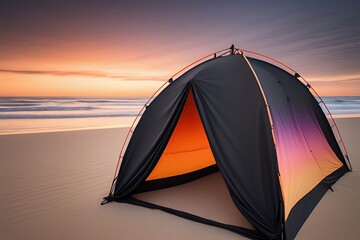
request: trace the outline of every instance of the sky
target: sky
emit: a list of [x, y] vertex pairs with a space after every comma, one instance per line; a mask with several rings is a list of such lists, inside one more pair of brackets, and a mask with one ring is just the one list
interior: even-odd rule
[[285, 63], [307, 79], [321, 96], [360, 96], [360, 1], [353, 0], [331, 1], [247, 1], [243, 0], [203, 1], [192, 0], [172, 1], [155, 1], [63, 0], [0, 0], [0, 96], [101, 97], [149, 97], [161, 84], [186, 65], [208, 54], [228, 47], [233, 43], [237, 48], [251, 50], [265, 54]]

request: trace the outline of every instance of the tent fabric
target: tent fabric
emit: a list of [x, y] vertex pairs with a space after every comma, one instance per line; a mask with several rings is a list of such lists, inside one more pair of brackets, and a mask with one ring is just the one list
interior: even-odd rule
[[[248, 58], [251, 65], [255, 71], [265, 93], [269, 105], [270, 105], [275, 134], [277, 151], [277, 158], [279, 166], [281, 185], [285, 206], [285, 219], [287, 219], [291, 211], [295, 205], [328, 176], [340, 168], [344, 174], [347, 170], [341, 167], [346, 164], [340, 149], [325, 117], [316, 99], [312, 96], [307, 87], [298, 81], [296, 77], [275, 66], [260, 60]], [[289, 235], [293, 231], [297, 232], [302, 225], [296, 227], [288, 228]]]
[[295, 204], [287, 218], [285, 223], [286, 235], [286, 239], [294, 239], [302, 226], [313, 210], [321, 199], [333, 184], [342, 176], [348, 171], [349, 171], [346, 165], [343, 166], [325, 178], [300, 200]]
[[278, 184], [278, 176], [275, 147], [272, 138], [270, 122], [267, 114], [266, 107], [261, 91], [253, 74], [247, 63], [242, 55], [233, 55], [222, 59], [222, 65], [217, 64], [201, 72], [193, 78], [192, 83], [196, 102], [218, 167], [228, 187], [235, 204], [252, 225], [266, 235], [275, 238], [281, 234], [281, 218], [282, 214], [280, 204], [280, 188]]
[[[278, 67], [253, 58], [246, 59], [241, 53], [209, 60], [191, 69], [169, 84], [149, 105], [137, 125], [128, 145], [112, 192], [108, 199], [158, 209], [196, 221], [231, 230], [223, 224], [179, 211], [136, 200], [131, 197], [134, 193], [159, 189], [185, 183], [217, 171], [222, 175], [234, 203], [241, 213], [255, 228], [256, 234], [252, 236], [254, 230], [240, 228], [239, 233], [255, 239], [267, 238], [274, 239], [293, 239], [312, 210], [331, 185], [349, 170], [327, 120], [317, 102], [306, 87], [293, 76]], [[269, 105], [275, 136], [274, 138], [263, 92]]]

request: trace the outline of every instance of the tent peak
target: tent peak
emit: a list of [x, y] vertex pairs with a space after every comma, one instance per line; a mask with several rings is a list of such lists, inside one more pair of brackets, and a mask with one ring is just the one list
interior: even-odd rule
[[235, 54], [235, 50], [234, 45], [233, 43], [230, 47], [231, 53], [233, 56]]

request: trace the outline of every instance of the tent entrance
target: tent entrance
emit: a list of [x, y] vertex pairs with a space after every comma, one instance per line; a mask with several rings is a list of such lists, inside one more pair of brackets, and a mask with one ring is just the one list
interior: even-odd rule
[[178, 121], [165, 149], [154, 168], [143, 184], [147, 188], [139, 188], [140, 191], [132, 196], [132, 203], [151, 208], [157, 208], [173, 214], [181, 216], [196, 221], [224, 228], [251, 237], [256, 234], [254, 228], [246, 219], [237, 208], [232, 200], [225, 182], [220, 172], [218, 172], [215, 160], [213, 155], [199, 114], [194, 99], [192, 90], [190, 87], [185, 103]]
[[180, 117], [168, 143], [156, 166], [146, 180], [147, 181], [167, 178], [181, 175], [193, 172], [212, 166], [216, 164], [201, 120], [194, 101], [192, 90], [190, 89], [184, 106]]

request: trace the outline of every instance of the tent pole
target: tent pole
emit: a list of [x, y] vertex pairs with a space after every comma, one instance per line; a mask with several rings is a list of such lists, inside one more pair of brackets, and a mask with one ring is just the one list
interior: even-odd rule
[[[272, 120], [270, 107], [267, 100], [265, 93], [262, 87], [259, 79], [255, 71], [245, 55], [242, 50], [238, 50], [241, 54], [247, 63], [253, 74], [257, 82], [263, 97], [266, 107], [269, 120], [273, 139], [273, 141], [275, 149], [275, 153], [277, 154], [276, 147], [276, 137], [275, 133], [273, 120]], [[278, 165], [278, 163], [276, 160], [276, 164], [278, 175], [278, 180], [279, 192], [280, 202], [281, 220], [282, 231], [281, 238], [284, 240], [286, 240], [285, 227], [285, 218], [284, 220], [285, 209], [282, 192], [280, 181], [280, 173]]]
[[270, 107], [268, 103], [267, 99], [260, 82], [257, 75], [256, 74], [252, 66], [245, 55], [246, 54], [242, 54], [243, 57], [247, 63], [251, 70], [257, 82], [261, 92], [266, 106], [267, 112], [269, 118], [272, 134], [273, 139], [275, 147], [276, 149], [276, 140], [274, 128], [274, 124], [271, 115]]

